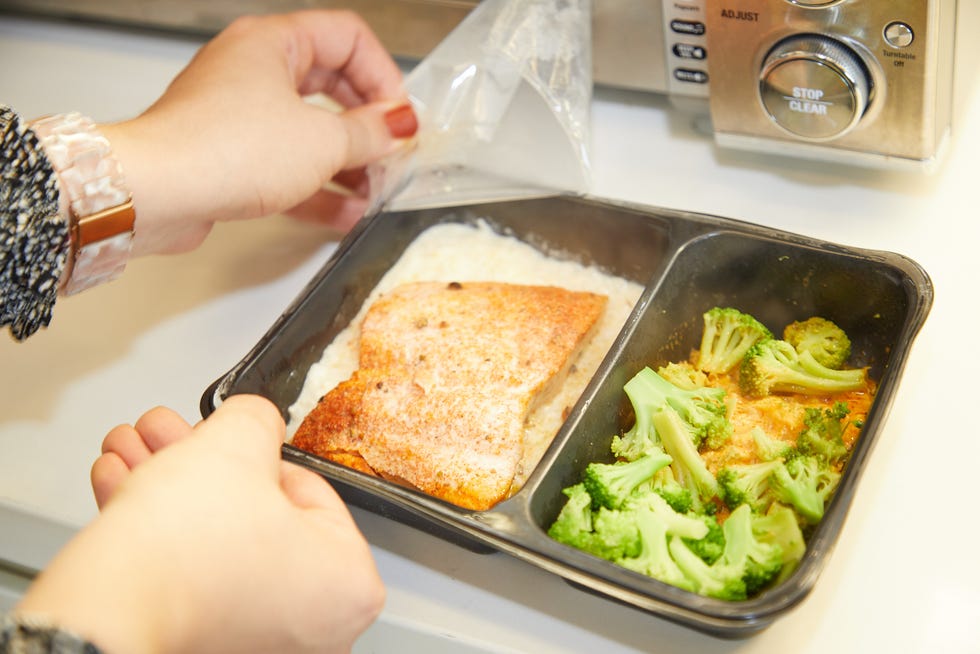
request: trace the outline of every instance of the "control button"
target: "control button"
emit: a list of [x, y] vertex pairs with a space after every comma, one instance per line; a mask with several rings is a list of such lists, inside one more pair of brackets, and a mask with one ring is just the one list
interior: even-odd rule
[[704, 71], [691, 69], [679, 68], [674, 70], [674, 77], [680, 81], [700, 84], [704, 84], [708, 82], [708, 74]]
[[691, 35], [703, 35], [705, 32], [705, 24], [699, 21], [693, 21], [687, 20], [675, 19], [670, 21], [670, 29], [676, 33]]
[[815, 140], [825, 140], [840, 137], [856, 126], [864, 114], [870, 101], [872, 86], [870, 74], [859, 55], [848, 46], [834, 39], [817, 35], [801, 35], [786, 39], [775, 46], [766, 57], [760, 76], [760, 97], [765, 110], [776, 124], [798, 137]]
[[706, 51], [703, 46], [681, 43], [673, 44], [672, 51], [676, 57], [683, 59], [702, 60], [706, 59]]
[[908, 25], [899, 21], [895, 21], [887, 25], [884, 29], [883, 35], [887, 43], [893, 47], [898, 48], [904, 48], [910, 46], [914, 39], [914, 34], [912, 28]]

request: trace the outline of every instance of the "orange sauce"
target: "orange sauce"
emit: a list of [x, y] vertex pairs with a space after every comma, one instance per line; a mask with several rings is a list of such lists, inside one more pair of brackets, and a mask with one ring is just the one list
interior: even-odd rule
[[761, 461], [752, 432], [757, 428], [761, 428], [771, 437], [784, 441], [789, 445], [795, 445], [798, 436], [804, 427], [805, 409], [810, 408], [830, 409], [836, 402], [845, 402], [850, 409], [847, 419], [847, 426], [842, 436], [848, 451], [852, 450], [860, 434], [860, 426], [864, 423], [874, 397], [876, 386], [870, 379], [865, 389], [858, 391], [822, 395], [776, 394], [761, 398], [747, 397], [738, 389], [737, 372], [721, 375], [710, 375], [708, 385], [726, 390], [726, 406], [733, 429], [731, 437], [718, 449], [703, 448], [701, 453], [710, 471], [715, 474], [727, 465], [756, 463]]

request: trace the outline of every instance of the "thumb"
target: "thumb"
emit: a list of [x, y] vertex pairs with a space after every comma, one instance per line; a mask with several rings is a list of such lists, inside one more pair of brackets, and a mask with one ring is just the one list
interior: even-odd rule
[[246, 465], [255, 466], [273, 478], [278, 479], [280, 458], [280, 447], [285, 437], [285, 424], [279, 411], [268, 399], [255, 395], [233, 395], [223, 401], [216, 411], [194, 428], [199, 443], [205, 443], [220, 450], [223, 456], [245, 461]]
[[359, 106], [345, 111], [338, 116], [347, 134], [347, 145], [346, 159], [341, 165], [342, 170], [361, 167], [380, 159], [398, 149], [414, 136], [418, 128], [418, 121], [412, 106], [408, 103], [377, 102]]

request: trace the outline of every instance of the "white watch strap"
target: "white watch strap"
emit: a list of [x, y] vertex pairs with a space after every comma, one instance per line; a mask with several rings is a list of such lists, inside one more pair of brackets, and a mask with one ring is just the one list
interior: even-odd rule
[[69, 295], [116, 278], [124, 269], [131, 253], [135, 216], [131, 195], [125, 181], [121, 167], [104, 135], [99, 132], [91, 119], [74, 112], [45, 117], [30, 123], [48, 157], [58, 174], [69, 213], [72, 244], [70, 268], [62, 291]]

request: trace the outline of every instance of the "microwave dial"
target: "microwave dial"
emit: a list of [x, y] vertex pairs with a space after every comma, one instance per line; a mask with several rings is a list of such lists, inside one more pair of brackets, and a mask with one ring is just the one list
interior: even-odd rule
[[839, 40], [816, 34], [803, 34], [790, 37], [775, 45], [765, 57], [760, 74], [759, 89], [761, 103], [771, 120], [781, 128], [796, 137], [814, 141], [826, 141], [840, 137], [852, 130], [860, 121], [868, 107], [874, 90], [871, 75], [859, 54], [852, 48]]

